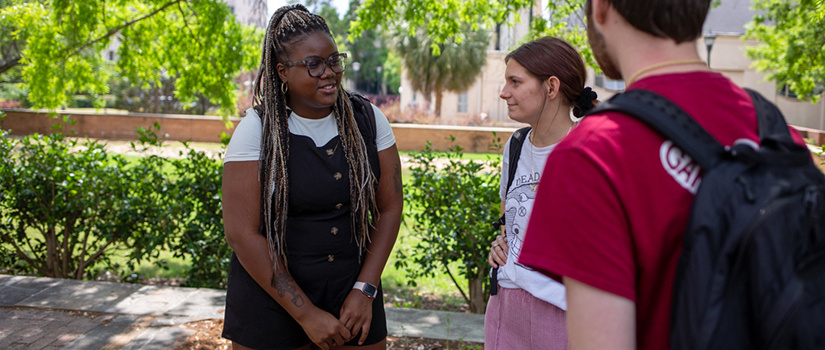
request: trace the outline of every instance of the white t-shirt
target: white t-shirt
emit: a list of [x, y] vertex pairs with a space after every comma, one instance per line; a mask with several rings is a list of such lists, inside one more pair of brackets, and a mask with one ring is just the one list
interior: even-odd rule
[[[262, 126], [261, 121], [254, 109], [250, 108], [246, 111], [246, 115], [237, 126], [233, 134], [224, 157], [224, 163], [236, 161], [257, 161], [260, 157]], [[314, 141], [317, 147], [325, 145], [338, 134], [337, 122], [332, 114], [320, 119], [311, 119], [300, 117], [292, 111], [289, 117], [289, 129], [292, 134], [308, 136]], [[395, 144], [395, 139], [389, 122], [384, 114], [376, 106], [372, 105], [375, 116], [377, 150], [381, 151], [390, 147]]]
[[509, 172], [509, 156], [512, 137], [505, 146], [502, 167], [500, 197], [505, 203], [505, 213], [507, 244], [509, 248], [507, 263], [499, 268], [497, 276], [499, 285], [505, 288], [519, 288], [528, 292], [537, 298], [550, 303], [566, 311], [566, 300], [565, 289], [563, 285], [539, 272], [517, 263], [524, 239], [536, 194], [536, 190], [548, 156], [556, 146], [556, 144], [540, 148], [533, 147], [529, 140], [531, 130], [525, 137], [513, 182], [509, 191], [505, 195]]

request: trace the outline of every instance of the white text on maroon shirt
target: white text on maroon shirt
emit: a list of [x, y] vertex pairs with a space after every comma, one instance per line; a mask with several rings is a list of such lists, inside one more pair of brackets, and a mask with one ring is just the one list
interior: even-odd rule
[[700, 174], [701, 170], [700, 166], [693, 161], [691, 157], [675, 145], [669, 140], [667, 140], [661, 145], [659, 153], [662, 164], [666, 172], [671, 175], [678, 184], [695, 195], [701, 181]]

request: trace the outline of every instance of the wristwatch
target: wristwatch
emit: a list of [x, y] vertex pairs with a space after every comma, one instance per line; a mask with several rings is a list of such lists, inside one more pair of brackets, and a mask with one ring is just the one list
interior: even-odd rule
[[377, 296], [378, 291], [377, 287], [369, 283], [365, 282], [362, 282], [358, 281], [360, 282], [355, 282], [355, 283], [352, 289], [356, 289], [360, 291], [370, 298], [373, 299]]

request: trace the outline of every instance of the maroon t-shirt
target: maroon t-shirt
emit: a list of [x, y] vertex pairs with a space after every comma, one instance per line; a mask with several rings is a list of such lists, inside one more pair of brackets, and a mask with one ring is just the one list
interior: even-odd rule
[[[562, 141], [548, 158], [533, 210], [519, 262], [555, 277], [567, 276], [589, 285], [634, 301], [636, 305], [637, 343], [640, 349], [668, 349], [670, 309], [674, 275], [694, 194], [701, 180], [701, 168], [677, 147], [641, 122], [620, 112], [587, 117]], [[653, 90], [678, 104], [724, 145], [730, 145], [740, 138], [757, 139], [756, 113], [748, 93], [718, 73], [693, 72], [652, 76], [638, 81], [628, 88]], [[802, 138], [794, 132], [795, 139], [802, 144]]]

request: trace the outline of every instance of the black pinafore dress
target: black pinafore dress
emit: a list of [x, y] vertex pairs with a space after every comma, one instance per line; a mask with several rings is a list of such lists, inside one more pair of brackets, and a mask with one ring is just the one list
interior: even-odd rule
[[[335, 137], [322, 147], [317, 147], [311, 137], [290, 134], [288, 167], [290, 191], [286, 237], [286, 251], [289, 272], [313, 304], [337, 317], [360, 272], [359, 249], [351, 231], [348, 165], [341, 144], [340, 136]], [[309, 344], [310, 340], [297, 322], [253, 280], [233, 253], [230, 269], [226, 300], [225, 324], [222, 336], [244, 346], [256, 349], [292, 349]], [[375, 344], [387, 336], [386, 320], [383, 305], [381, 285], [372, 305], [372, 321], [365, 345]], [[358, 336], [345, 345], [357, 345]]]

